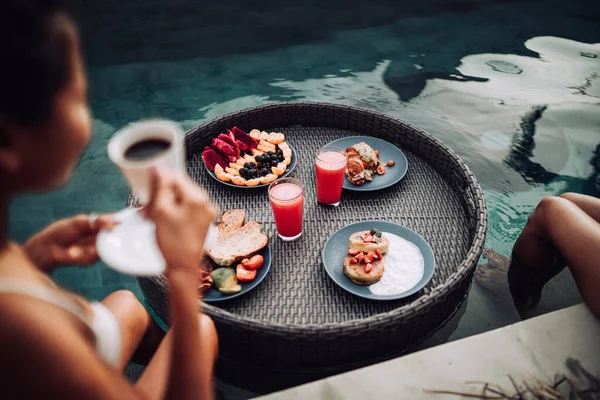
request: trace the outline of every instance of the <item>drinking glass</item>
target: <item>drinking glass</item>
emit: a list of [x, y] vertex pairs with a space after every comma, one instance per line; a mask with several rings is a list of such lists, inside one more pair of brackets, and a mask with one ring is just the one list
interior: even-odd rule
[[331, 146], [327, 146], [318, 150], [315, 157], [316, 175], [317, 196], [319, 204], [336, 207], [340, 204], [343, 184], [345, 177], [345, 173], [348, 156], [345, 150]]
[[270, 202], [274, 216], [279, 237], [284, 241], [293, 241], [298, 239], [302, 234], [304, 195], [304, 189], [302, 184], [299, 180], [292, 178], [283, 178], [275, 181], [270, 185], [268, 191]]

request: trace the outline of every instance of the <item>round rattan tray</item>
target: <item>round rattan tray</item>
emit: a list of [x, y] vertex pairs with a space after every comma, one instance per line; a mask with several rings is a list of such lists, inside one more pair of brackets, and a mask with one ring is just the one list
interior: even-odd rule
[[[422, 130], [405, 122], [373, 111], [340, 105], [304, 103], [277, 103], [243, 110], [225, 115], [197, 126], [186, 133], [187, 164], [190, 175], [201, 185], [207, 188], [223, 210], [238, 208], [246, 211], [248, 219], [260, 222], [271, 241], [273, 256], [272, 270], [260, 286], [243, 297], [213, 305], [205, 304], [204, 311], [213, 318], [219, 334], [220, 354], [227, 358], [257, 366], [294, 370], [364, 364], [398, 352], [429, 335], [453, 314], [462, 302], [470, 286], [477, 261], [483, 248], [487, 224], [485, 201], [479, 184], [467, 166], [448, 147]], [[321, 263], [321, 252], [328, 237], [342, 226], [363, 220], [383, 220], [405, 225], [420, 234], [432, 246], [436, 259], [436, 271], [428, 285], [415, 295], [399, 301], [379, 302], [356, 297], [344, 291], [329, 279]], [[233, 126], [249, 131], [253, 128], [283, 132], [296, 150], [298, 165], [292, 175], [305, 184], [304, 235], [298, 242], [286, 243], [278, 240], [266, 190], [241, 190], [222, 185], [210, 177], [202, 164], [201, 151], [213, 136]], [[405, 151], [410, 166], [406, 177], [395, 186], [378, 192], [345, 192], [340, 207], [333, 209], [321, 207], [316, 202], [314, 170], [314, 154], [318, 148], [338, 138], [356, 135], [379, 136]], [[168, 321], [165, 281], [160, 277], [138, 279], [147, 301], [162, 318]], [[132, 205], [137, 201], [131, 195], [127, 204]]]

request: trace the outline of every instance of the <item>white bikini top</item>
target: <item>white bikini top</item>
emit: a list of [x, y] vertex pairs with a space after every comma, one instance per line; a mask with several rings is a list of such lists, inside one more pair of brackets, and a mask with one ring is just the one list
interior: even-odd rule
[[[103, 304], [96, 302], [91, 302], [92, 316], [79, 304], [74, 300], [57, 292], [51, 288], [41, 284], [32, 283], [19, 279], [0, 279], [0, 293], [9, 293], [26, 295], [46, 302], [57, 306], [71, 313], [77, 317], [88, 326], [95, 336], [95, 347], [97, 355], [111, 366], [116, 367], [120, 361], [121, 351], [121, 331], [117, 320], [113, 313]], [[52, 284], [56, 286], [53, 282], [49, 280]]]

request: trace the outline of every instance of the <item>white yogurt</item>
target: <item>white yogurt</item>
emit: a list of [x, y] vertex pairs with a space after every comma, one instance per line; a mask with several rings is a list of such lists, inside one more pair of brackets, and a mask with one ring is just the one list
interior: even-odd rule
[[384, 272], [382, 278], [376, 283], [369, 286], [370, 291], [376, 295], [394, 295], [402, 293], [409, 290], [418, 284], [424, 275], [424, 258], [418, 247], [412, 243], [394, 234], [383, 232], [382, 235], [386, 237], [390, 242], [388, 252], [383, 258], [384, 266]]

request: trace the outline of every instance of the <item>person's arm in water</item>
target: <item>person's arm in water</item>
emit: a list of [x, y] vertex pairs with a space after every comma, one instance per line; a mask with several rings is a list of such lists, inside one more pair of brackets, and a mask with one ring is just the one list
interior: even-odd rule
[[62, 266], [71, 265], [87, 266], [99, 261], [95, 243], [98, 232], [102, 229], [111, 227], [114, 223], [109, 215], [95, 217], [84, 215], [79, 215], [73, 217], [60, 220], [53, 223], [27, 240], [23, 245], [23, 249], [34, 265], [44, 272], [50, 273], [55, 269]]
[[156, 222], [159, 247], [169, 265], [166, 274], [171, 292], [170, 307], [172, 327], [139, 381], [134, 386], [124, 378], [122, 372], [109, 366], [98, 357], [88, 337], [75, 328], [79, 323], [73, 315], [49, 303], [25, 296], [13, 295], [0, 296], [0, 312], [2, 319], [0, 326], [0, 371], [4, 384], [3, 391], [9, 398], [114, 399], [212, 399], [212, 371], [216, 350], [216, 337], [209, 318], [199, 315], [197, 299], [197, 276], [194, 272], [203, 254], [202, 246], [210, 224], [214, 221], [215, 212], [205, 195], [190, 182], [167, 173], [154, 175], [154, 196], [147, 213]]

